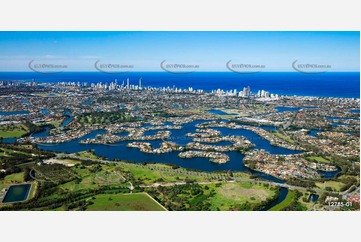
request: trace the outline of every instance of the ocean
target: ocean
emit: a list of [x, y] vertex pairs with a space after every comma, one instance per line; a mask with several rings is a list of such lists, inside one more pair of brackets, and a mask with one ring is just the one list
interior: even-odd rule
[[185, 88], [192, 87], [195, 89], [202, 89], [206, 91], [215, 90], [219, 88], [225, 90], [235, 90], [240, 91], [245, 87], [250, 86], [252, 92], [256, 92], [259, 90], [264, 90], [274, 94], [285, 95], [313, 96], [326, 97], [360, 98], [360, 72], [330, 72], [315, 74], [307, 74], [295, 72], [263, 72], [251, 74], [242, 74], [230, 72], [196, 72], [192, 73], [176, 74], [165, 72], [131, 72], [119, 74], [110, 74], [99, 72], [67, 72], [52, 74], [45, 74], [30, 72], [0, 72], [0, 80], [21, 80], [30, 81], [34, 78], [36, 82], [54, 82], [65, 81], [86, 82], [90, 83], [95, 82], [110, 82], [116, 79], [121, 84], [123, 80], [130, 79], [130, 84], [138, 85], [139, 78], [142, 78], [143, 86], [162, 87], [170, 87]]

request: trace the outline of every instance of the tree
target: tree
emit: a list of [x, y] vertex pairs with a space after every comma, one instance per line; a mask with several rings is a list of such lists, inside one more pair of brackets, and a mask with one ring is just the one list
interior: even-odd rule
[[23, 177], [24, 181], [25, 182], [26, 182], [30, 180], [31, 180], [30, 171], [29, 167], [26, 167], [24, 170], [24, 179]]

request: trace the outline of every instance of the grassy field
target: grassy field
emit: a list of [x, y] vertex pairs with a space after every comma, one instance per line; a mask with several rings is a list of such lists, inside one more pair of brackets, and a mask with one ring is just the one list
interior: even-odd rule
[[76, 176], [82, 179], [80, 181], [76, 180], [71, 181], [63, 184], [58, 187], [63, 190], [72, 191], [76, 191], [86, 189], [94, 189], [98, 188], [103, 185], [115, 184], [119, 184], [125, 182], [124, 177], [123, 171], [118, 170], [119, 166], [109, 166], [104, 164], [100, 166], [102, 168], [98, 171], [90, 171], [94, 166], [84, 168], [74, 167], [70, 168], [78, 175]]
[[323, 158], [325, 157], [317, 156], [309, 156], [308, 159], [311, 160], [316, 160], [317, 162], [326, 163], [330, 163], [330, 160]]
[[16, 156], [17, 154], [30, 155], [31, 155], [31, 154], [20, 151], [11, 150], [11, 149], [0, 148], [0, 156]]
[[271, 211], [280, 211], [285, 208], [287, 207], [294, 201], [295, 197], [295, 192], [291, 190], [289, 190], [287, 195], [285, 199], [280, 203], [268, 210]]
[[[77, 164], [80, 164], [81, 162], [76, 160], [70, 159], [59, 159], [60, 163], [61, 161], [61, 164], [63, 164], [67, 166], [73, 166]], [[58, 159], [55, 159], [57, 160], [58, 160]]]
[[75, 156], [78, 156], [80, 158], [98, 159], [100, 158], [100, 157], [96, 155], [91, 151], [85, 151], [81, 152], [75, 153]]
[[56, 120], [49, 122], [46, 123], [49, 124], [56, 126], [54, 127], [59, 127], [63, 121], [64, 120], [58, 119], [60, 120]]
[[29, 195], [28, 199], [30, 199], [34, 197], [36, 193], [36, 191], [38, 187], [38, 183], [34, 181], [33, 182], [29, 182], [32, 184], [31, 189], [29, 193]]
[[234, 109], [219, 108], [221, 109], [218, 109], [234, 117], [234, 115], [242, 115], [244, 114], [242, 110]]
[[15, 173], [8, 175], [2, 180], [0, 182], [4, 184], [10, 184], [19, 183], [23, 182], [24, 177], [24, 173], [22, 172], [18, 173]]
[[308, 209], [306, 210], [311, 210], [314, 205], [314, 203], [312, 202], [307, 202], [303, 201], [303, 199], [307, 199], [307, 201], [310, 195], [310, 193], [309, 192], [301, 191], [299, 191], [303, 194], [299, 197], [298, 201], [300, 204], [306, 208]]
[[83, 177], [81, 181], [82, 182], [71, 181], [58, 186], [61, 189], [65, 191], [76, 191], [84, 189], [95, 189], [99, 187], [99, 184], [95, 183], [94, 178], [94, 176], [88, 175], [90, 176]]
[[340, 191], [340, 190], [345, 184], [341, 182], [335, 181], [327, 181], [323, 182], [316, 182], [316, 186], [320, 188], [321, 189], [323, 189], [327, 187], [331, 187], [334, 191]]
[[25, 134], [29, 132], [29, 130], [25, 125], [21, 124], [16, 124], [12, 125], [4, 125], [0, 126], [0, 137], [5, 138], [15, 138], [20, 137]]
[[357, 180], [359, 183], [360, 179], [360, 176], [354, 175], [340, 175], [342, 176], [338, 177], [339, 180], [348, 179], [352, 179], [353, 178]]
[[289, 137], [283, 134], [278, 131], [273, 132], [271, 133], [273, 134], [277, 137], [286, 141], [292, 144], [296, 144], [294, 143], [296, 142]]
[[35, 96], [48, 97], [56, 97], [65, 96], [65, 94], [57, 93], [38, 93], [34, 94], [36, 93], [32, 94]]
[[[122, 173], [132, 173], [137, 182], [144, 184], [149, 184], [163, 182], [172, 182], [192, 180], [193, 181], [215, 181], [223, 179], [226, 173], [221, 174], [204, 172], [190, 171], [183, 168], [179, 168], [173, 169], [172, 166], [165, 164], [149, 163], [145, 165], [139, 165], [124, 163], [120, 163], [118, 164], [106, 165], [102, 164], [101, 166], [104, 171], [106, 170], [112, 173], [117, 169], [122, 171]], [[94, 153], [87, 151], [76, 153], [76, 156], [80, 158], [86, 158], [95, 159], [99, 158]], [[78, 173], [85, 173], [80, 175], [81, 177], [87, 175], [93, 175], [86, 170], [90, 167], [82, 169], [76, 167], [72, 168]], [[251, 176], [249, 174], [237, 172], [232, 175], [239, 178], [248, 178]], [[66, 158], [68, 159], [62, 159], [65, 161], [71, 163], [72, 159]], [[74, 164], [81, 163], [74, 160]], [[101, 175], [98, 172], [97, 176]]]
[[134, 194], [105, 194], [93, 196], [96, 198], [91, 200], [95, 204], [88, 205], [86, 210], [93, 211], [165, 211], [165, 209], [152, 199], [145, 193], [138, 193]]
[[[190, 172], [185, 169], [181, 168], [176, 169], [172, 170], [170, 166], [162, 164], [147, 164], [147, 167], [135, 166], [130, 165], [125, 167], [124, 170], [132, 173], [137, 180], [144, 184], [149, 184], [157, 182], [169, 182], [184, 181], [188, 179], [196, 181], [207, 181], [205, 180], [215, 179], [216, 175], [212, 178], [210, 174], [209, 177], [205, 176], [201, 176], [201, 174], [196, 172]], [[165, 170], [160, 170], [164, 168]]]
[[237, 206], [241, 204], [245, 204], [246, 202], [252, 204], [256, 204], [266, 200], [274, 195], [275, 191], [266, 188], [262, 185], [258, 185], [249, 183], [224, 183], [218, 187], [215, 185], [207, 185], [215, 189], [216, 193], [214, 197], [210, 198], [210, 202], [212, 205], [212, 210], [216, 210], [217, 208], [223, 211], [226, 211], [233, 207]]

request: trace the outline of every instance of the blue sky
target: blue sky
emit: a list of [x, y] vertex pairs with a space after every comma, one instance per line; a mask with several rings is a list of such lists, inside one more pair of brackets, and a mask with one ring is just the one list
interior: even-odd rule
[[93, 64], [98, 60], [107, 63], [117, 63], [134, 65], [134, 71], [161, 71], [160, 64], [165, 59], [167, 63], [190, 64], [200, 65], [199, 71], [227, 71], [226, 64], [230, 59], [234, 63], [266, 65], [266, 71], [293, 71], [292, 62], [296, 60], [303, 63], [322, 64], [332, 65], [331, 71], [359, 71], [360, 62], [360, 37], [359, 32], [0, 32], [0, 71], [29, 71], [28, 63], [32, 60], [44, 63], [64, 64], [68, 66], [68, 71], [96, 71]]

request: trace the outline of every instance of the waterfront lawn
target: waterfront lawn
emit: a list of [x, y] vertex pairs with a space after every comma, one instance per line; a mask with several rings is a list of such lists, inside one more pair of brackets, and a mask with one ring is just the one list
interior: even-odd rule
[[99, 159], [102, 158], [98, 156], [92, 151], [86, 150], [88, 151], [77, 152], [79, 153], [74, 153], [74, 155], [81, 158], [95, 159]]
[[291, 190], [289, 190], [287, 195], [285, 199], [280, 203], [269, 209], [269, 211], [281, 211], [287, 207], [291, 205], [291, 204], [295, 199], [295, 191]]
[[239, 178], [250, 179], [251, 179], [251, 174], [243, 172], [233, 172], [233, 177]]
[[278, 131], [275, 131], [271, 133], [273, 134], [277, 137], [281, 139], [286, 141], [291, 144], [296, 144], [294, 140], [293, 140], [288, 136], [285, 135]]
[[252, 210], [259, 204], [265, 201], [275, 195], [276, 191], [265, 187], [266, 186], [247, 183], [222, 183], [220, 186], [215, 184], [209, 185], [209, 187], [215, 189], [216, 195], [210, 198], [211, 208], [213, 210], [219, 210], [223, 211], [232, 210]]
[[25, 125], [21, 124], [15, 124], [11, 125], [4, 125], [0, 126], [0, 137], [5, 138], [15, 138], [20, 137], [25, 134], [29, 132], [29, 130]]
[[136, 193], [134, 194], [103, 194], [94, 196], [95, 199], [90, 200], [93, 204], [87, 206], [85, 210], [94, 211], [164, 211], [164, 208], [162, 207], [145, 193]]
[[135, 166], [129, 166], [123, 169], [126, 171], [132, 173], [137, 181], [144, 184], [149, 184], [162, 181], [166, 181], [162, 176], [160, 172], [156, 170], [153, 170]]

